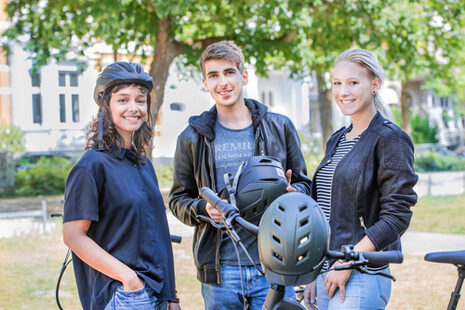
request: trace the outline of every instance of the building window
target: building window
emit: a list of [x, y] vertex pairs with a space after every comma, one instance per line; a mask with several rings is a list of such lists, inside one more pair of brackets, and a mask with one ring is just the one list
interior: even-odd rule
[[170, 110], [173, 111], [184, 111], [185, 109], [185, 104], [183, 103], [178, 102], [174, 102], [170, 104]]
[[32, 88], [33, 87], [40, 87], [41, 81], [40, 73], [33, 73], [31, 69], [30, 73], [31, 83]]
[[80, 118], [79, 113], [79, 95], [75, 94], [73, 94], [72, 97], [72, 118], [73, 122], [79, 122]]
[[[76, 123], [80, 122], [80, 115], [79, 96], [77, 87], [79, 87], [79, 73], [76, 71], [58, 71], [58, 85], [59, 85], [61, 94], [59, 94], [59, 117], [60, 123], [72, 122]], [[66, 114], [68, 114], [68, 119], [66, 118]]]
[[60, 94], [59, 97], [59, 118], [61, 123], [65, 123], [66, 121], [66, 109], [65, 96], [64, 94]]
[[32, 103], [33, 119], [33, 123], [40, 124], [42, 124], [42, 110], [41, 95], [39, 94], [33, 94], [32, 97]]
[[261, 93], [261, 97], [262, 103], [268, 106], [272, 107], [273, 105], [273, 92], [271, 91], [267, 91], [269, 92], [262, 91]]

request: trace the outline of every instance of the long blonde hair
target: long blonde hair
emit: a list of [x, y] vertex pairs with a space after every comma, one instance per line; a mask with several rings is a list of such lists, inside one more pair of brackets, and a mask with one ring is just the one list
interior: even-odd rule
[[[380, 87], [384, 81], [385, 75], [384, 71], [377, 58], [374, 54], [366, 50], [362, 49], [348, 49], [339, 55], [335, 61], [335, 65], [342, 61], [347, 61], [358, 65], [362, 67], [367, 69], [371, 77], [379, 79], [380, 83]], [[384, 117], [388, 119], [392, 119], [392, 114], [388, 105], [384, 101], [379, 94], [379, 92], [372, 95], [372, 100], [376, 110], [380, 112]]]

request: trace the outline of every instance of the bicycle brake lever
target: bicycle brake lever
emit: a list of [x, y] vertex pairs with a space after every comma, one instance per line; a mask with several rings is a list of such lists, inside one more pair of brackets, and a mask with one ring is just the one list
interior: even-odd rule
[[221, 219], [225, 229], [226, 229], [227, 233], [233, 238], [236, 243], [239, 242], [240, 242], [240, 238], [233, 227], [232, 222], [232, 221], [234, 218], [235, 217], [231, 218], [222, 217], [222, 219]]
[[212, 218], [202, 215], [197, 215], [196, 218], [201, 219], [201, 220], [209, 222], [212, 226], [219, 229], [223, 229], [226, 228], [224, 224], [222, 223], [216, 223]]

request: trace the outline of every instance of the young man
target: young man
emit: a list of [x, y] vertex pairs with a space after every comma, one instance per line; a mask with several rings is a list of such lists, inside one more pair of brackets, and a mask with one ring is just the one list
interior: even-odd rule
[[[206, 186], [218, 192], [224, 189], [225, 185], [223, 177], [225, 173], [235, 174], [241, 162], [255, 155], [267, 155], [279, 159], [286, 172], [289, 186], [286, 191], [297, 191], [309, 194], [311, 182], [306, 175], [306, 165], [300, 149], [300, 142], [295, 128], [290, 119], [282, 115], [268, 112], [266, 106], [254, 100], [244, 98], [243, 89], [248, 81], [248, 74], [244, 67], [244, 59], [241, 49], [231, 41], [224, 41], [208, 46], [201, 56], [199, 64], [203, 74], [203, 85], [215, 102], [215, 106], [198, 116], [191, 117], [187, 127], [178, 138], [174, 162], [174, 182], [170, 194], [169, 206], [175, 216], [187, 225], [195, 226], [193, 250], [198, 279], [202, 282], [202, 293], [206, 309], [244, 309], [243, 296], [252, 309], [262, 309], [269, 286], [264, 276], [260, 275], [239, 246], [240, 267], [232, 241], [226, 234], [209, 223], [198, 219], [198, 215], [209, 216], [216, 222], [220, 222], [221, 215], [216, 209], [199, 196], [200, 187]], [[256, 237], [238, 228], [238, 234], [251, 256], [255, 264], [259, 265], [259, 258]], [[294, 296], [292, 288], [288, 288], [286, 296]]]

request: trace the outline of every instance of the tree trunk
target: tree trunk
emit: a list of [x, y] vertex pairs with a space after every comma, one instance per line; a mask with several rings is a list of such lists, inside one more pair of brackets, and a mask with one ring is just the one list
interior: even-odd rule
[[[164, 97], [164, 91], [169, 72], [170, 66], [174, 59], [183, 52], [183, 45], [169, 39], [169, 27], [172, 20], [166, 18], [159, 21], [159, 29], [156, 35], [154, 46], [154, 54], [152, 64], [151, 62], [150, 74], [153, 79], [154, 88], [151, 93], [151, 114], [154, 122], [154, 126], [158, 118], [160, 109], [163, 103]], [[151, 142], [146, 149], [147, 156], [151, 159], [152, 157], [152, 150], [153, 146]]]
[[409, 92], [409, 81], [404, 81], [406, 82], [402, 82], [401, 101], [401, 126], [404, 131], [408, 133], [407, 134], [411, 135], [410, 113], [410, 110], [411, 96]]
[[171, 20], [166, 18], [159, 21], [159, 29], [156, 35], [156, 38], [154, 46], [154, 55], [150, 70], [150, 74], [153, 79], [154, 87], [151, 93], [151, 111], [154, 122], [157, 120], [159, 110], [163, 103], [165, 86], [169, 73], [170, 66], [174, 59], [183, 52], [183, 45], [169, 39], [169, 28]]
[[332, 115], [332, 100], [323, 75], [321, 74], [317, 74], [318, 88], [318, 103], [319, 107], [320, 121], [322, 133], [322, 138], [323, 150], [325, 150], [326, 144], [333, 132]]

